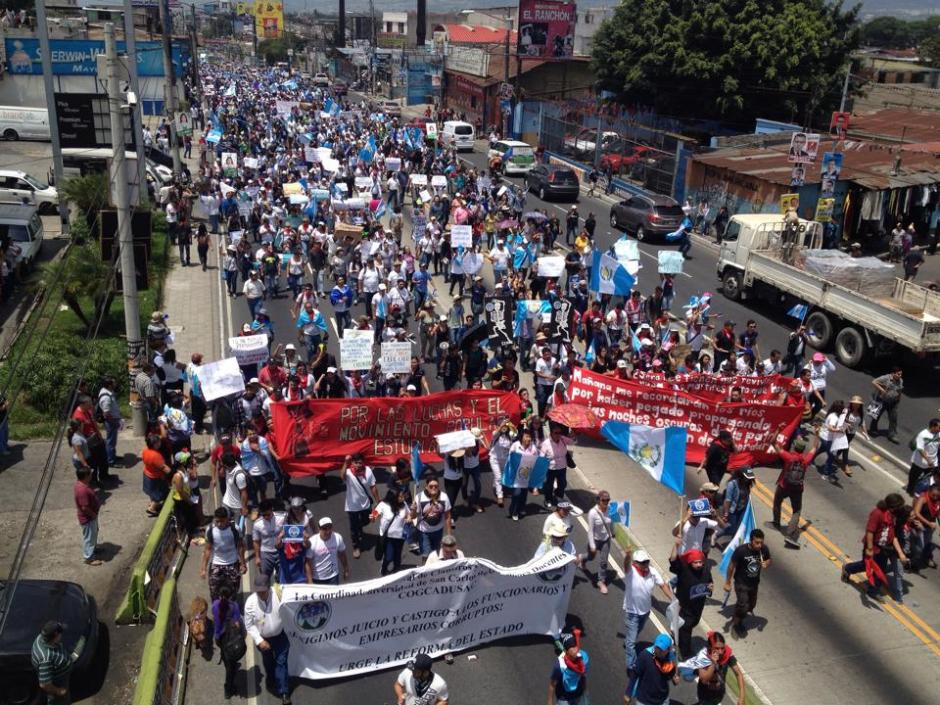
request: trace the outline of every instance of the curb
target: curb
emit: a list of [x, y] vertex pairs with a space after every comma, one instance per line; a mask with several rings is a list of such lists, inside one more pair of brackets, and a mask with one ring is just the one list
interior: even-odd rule
[[857, 442], [870, 452], [881, 456], [885, 460], [889, 461], [890, 464], [903, 471], [907, 471], [909, 467], [910, 463], [905, 461], [893, 453], [876, 444], [872, 441], [857, 435], [853, 442]]

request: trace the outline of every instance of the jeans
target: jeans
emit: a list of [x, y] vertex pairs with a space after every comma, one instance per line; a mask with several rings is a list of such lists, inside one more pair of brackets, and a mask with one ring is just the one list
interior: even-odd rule
[[928, 567], [928, 563], [932, 558], [934, 548], [933, 539], [934, 529], [928, 527], [912, 533], [913, 551], [912, 549], [914, 566], [919, 569]]
[[[225, 671], [224, 684], [224, 694], [227, 699], [235, 694], [235, 680], [240, 668], [240, 661], [236, 660], [228, 660], [222, 659]], [[221, 655], [221, 643], [218, 639], [216, 642]]]
[[188, 266], [191, 264], [190, 243], [181, 240], [178, 242], [178, 246], [180, 261], [184, 266]]
[[[842, 570], [847, 575], [852, 575], [856, 573], [865, 573], [864, 559], [857, 561], [844, 564]], [[884, 552], [882, 551], [874, 554], [874, 561], [887, 575], [888, 565], [888, 559]], [[880, 592], [880, 585], [874, 585], [866, 581], [867, 592], [869, 596], [877, 596]]]
[[338, 337], [343, 339], [343, 332], [347, 327], [351, 327], [351, 316], [349, 310], [345, 311], [335, 311], [335, 321]]
[[[474, 507], [479, 506], [481, 494], [481, 469], [479, 465], [474, 468], [465, 468], [464, 473], [464, 477], [462, 491], [463, 498], [468, 501], [470, 505]], [[473, 489], [469, 493], [469, 501], [468, 498], [468, 489], [471, 481], [473, 485]]]
[[888, 569], [887, 574], [889, 591], [896, 602], [903, 603], [904, 586], [903, 582], [904, 572], [902, 563], [897, 556], [892, 556], [888, 558]]
[[550, 505], [560, 500], [564, 497], [565, 490], [567, 486], [566, 473], [567, 467], [557, 469], [550, 469], [547, 474], [545, 483], [542, 489], [546, 505]]
[[599, 557], [600, 564], [597, 576], [598, 582], [607, 583], [609, 568], [609, 559], [611, 540], [606, 539], [601, 541], [595, 539], [595, 549], [593, 553], [589, 549], [582, 558], [582, 565], [586, 568], [587, 563], [591, 561], [595, 557]]
[[374, 343], [377, 344], [381, 343], [382, 337], [382, 333], [385, 327], [386, 319], [381, 317], [374, 317], [375, 325]]
[[509, 516], [524, 516], [528, 492], [528, 487], [514, 487], [512, 490], [512, 495], [509, 508]]
[[312, 363], [316, 359], [321, 341], [321, 335], [314, 335], [304, 334], [303, 338], [308, 364]]
[[246, 298], [252, 321], [256, 317], [256, 313], [258, 309], [262, 307], [263, 303], [263, 297], [259, 297], [255, 298]]
[[364, 532], [364, 528], [369, 522], [369, 518], [370, 510], [366, 509], [365, 510], [347, 511], [347, 514], [350, 526], [350, 538], [355, 549], [361, 549]]
[[234, 296], [237, 294], [237, 290], [238, 270], [225, 270], [223, 274], [227, 289], [229, 295]]
[[294, 299], [298, 297], [302, 289], [302, 275], [296, 275], [290, 274], [287, 278], [287, 286], [292, 292]]
[[413, 294], [414, 298], [414, 307], [416, 313], [421, 310], [428, 296], [427, 290], [423, 291], [415, 287]]
[[120, 420], [116, 419], [106, 419], [104, 423], [105, 431], [105, 443], [108, 463], [113, 466], [116, 462], [116, 444], [118, 439], [118, 435], [120, 427]]
[[401, 566], [401, 561], [404, 542], [404, 538], [396, 538], [386, 537], [385, 540], [384, 554], [381, 569], [381, 575], [387, 575], [389, 563], [392, 567], [391, 573], [397, 572]]
[[282, 632], [275, 636], [265, 638], [271, 648], [266, 651], [261, 651], [266, 683], [273, 683], [276, 694], [282, 697], [289, 694], [290, 690], [289, 686], [288, 659], [290, 644], [286, 633]]
[[642, 614], [624, 613], [624, 643], [627, 671], [632, 670], [636, 662], [636, 641], [639, 635], [645, 626], [650, 614], [650, 612]]
[[266, 274], [264, 278], [266, 290], [263, 298], [276, 298], [278, 293], [279, 283], [279, 276], [275, 273], [270, 274]]
[[98, 532], [98, 520], [96, 518], [81, 526], [82, 536], [82, 547], [83, 557], [86, 561], [92, 559], [96, 548]]
[[819, 447], [816, 452], [816, 456], [825, 453], [827, 457], [822, 472], [823, 476], [828, 476], [834, 473], [834, 463], [835, 457], [831, 450], [832, 440], [824, 440], [820, 442]]
[[547, 405], [553, 389], [553, 385], [539, 383], [537, 382], [535, 386], [536, 391], [537, 411], [538, 416], [544, 418]]
[[440, 549], [442, 539], [445, 530], [442, 528], [432, 532], [419, 531], [418, 536], [421, 555], [426, 558], [432, 551], [436, 551]]

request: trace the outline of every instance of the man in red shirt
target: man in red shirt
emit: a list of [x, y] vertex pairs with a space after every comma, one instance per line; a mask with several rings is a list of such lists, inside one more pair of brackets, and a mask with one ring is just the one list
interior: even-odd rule
[[101, 504], [95, 492], [90, 486], [92, 478], [92, 470], [88, 467], [81, 467], [76, 472], [77, 479], [74, 485], [73, 494], [76, 507], [78, 520], [82, 533], [83, 557], [86, 565], [97, 566], [102, 564], [101, 560], [95, 558], [98, 530], [98, 516]]
[[[799, 525], [806, 472], [812, 462], [819, 440], [815, 436], [808, 449], [806, 439], [801, 437], [794, 441], [791, 452], [775, 441], [774, 448], [782, 461], [783, 466], [777, 481], [773, 501], [773, 527], [783, 532], [785, 541], [789, 546], [798, 548]], [[782, 531], [780, 522], [781, 510], [784, 499], [790, 499], [792, 515], [786, 529]], [[778, 436], [785, 425], [781, 425], [777, 431]]]
[[287, 372], [278, 363], [276, 358], [271, 357], [265, 366], [260, 370], [259, 377], [259, 381], [261, 385], [269, 394], [275, 389], [283, 389], [287, 381]]
[[236, 462], [240, 462], [240, 457], [241, 453], [239, 444], [233, 441], [233, 437], [231, 433], [223, 433], [219, 439], [219, 443], [215, 445], [210, 456], [211, 470], [210, 489], [214, 489], [217, 485], [223, 495], [225, 491], [225, 468], [221, 461], [223, 454], [230, 453], [234, 456]]
[[892, 545], [900, 558], [904, 561], [904, 553], [899, 544], [895, 532], [896, 516], [905, 505], [904, 497], [897, 493], [890, 493], [876, 505], [869, 515], [863, 539], [863, 559], [843, 565], [841, 576], [842, 581], [848, 583], [852, 574], [864, 572], [869, 576], [867, 582], [867, 592], [870, 597], [877, 597], [880, 593], [879, 581], [887, 584], [886, 572], [888, 564], [885, 548]]
[[94, 416], [94, 402], [90, 396], [83, 394], [78, 397], [76, 406], [71, 416], [81, 424], [80, 432], [87, 439], [87, 443], [90, 453], [89, 465], [94, 469], [96, 478], [99, 485], [109, 482], [111, 479], [107, 457], [107, 452], [104, 440]]

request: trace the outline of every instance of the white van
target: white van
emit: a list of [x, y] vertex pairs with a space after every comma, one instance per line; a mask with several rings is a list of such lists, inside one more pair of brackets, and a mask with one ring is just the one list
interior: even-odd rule
[[37, 208], [33, 206], [9, 204], [0, 204], [0, 241], [5, 242], [8, 246], [17, 248], [16, 265], [27, 269], [40, 254], [42, 248], [44, 232], [42, 222], [39, 216]]
[[441, 143], [447, 146], [452, 146], [457, 150], [467, 150], [472, 151], [474, 147], [475, 135], [474, 127], [469, 123], [461, 121], [445, 121], [441, 133]]
[[31, 108], [12, 106], [0, 106], [0, 137], [6, 140], [29, 139], [51, 141], [48, 110], [44, 108]]
[[[507, 175], [516, 174], [525, 175], [535, 166], [535, 154], [533, 148], [525, 142], [510, 140], [499, 140], [493, 144], [488, 153], [488, 159], [499, 158], [503, 161], [503, 170]], [[512, 149], [509, 158], [504, 156]]]

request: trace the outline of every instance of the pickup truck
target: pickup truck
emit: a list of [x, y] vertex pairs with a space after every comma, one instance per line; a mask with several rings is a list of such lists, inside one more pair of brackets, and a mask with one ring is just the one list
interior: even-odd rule
[[782, 216], [773, 214], [749, 214], [732, 216], [723, 235], [717, 266], [717, 273], [724, 296], [732, 300], [761, 297], [790, 311], [795, 304], [806, 304], [804, 320], [809, 344], [819, 350], [833, 350], [840, 363], [851, 368], [861, 367], [871, 358], [895, 357], [905, 349], [918, 359], [933, 358], [940, 349], [940, 293], [895, 277], [887, 285], [887, 290], [877, 293], [836, 283], [801, 266], [808, 252], [821, 248], [822, 226], [816, 222], [800, 220], [795, 228], [788, 229]]
[[[576, 135], [566, 137], [564, 144], [564, 151], [569, 154], [582, 159], [586, 159], [593, 161], [596, 149], [597, 135], [597, 129], [588, 128], [582, 130]], [[619, 134], [615, 132], [601, 132], [601, 152], [610, 151], [610, 147], [615, 141], [619, 140]]]

